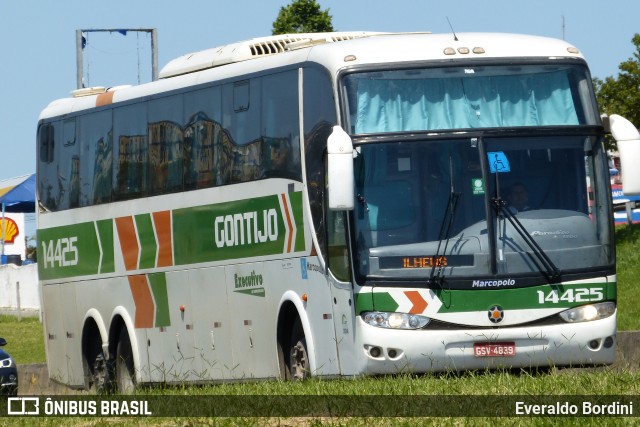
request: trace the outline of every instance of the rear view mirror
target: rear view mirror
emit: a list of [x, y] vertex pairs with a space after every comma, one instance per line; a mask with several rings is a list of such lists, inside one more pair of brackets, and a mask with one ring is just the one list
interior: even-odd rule
[[617, 142], [618, 150], [620, 154], [621, 170], [621, 177], [624, 195], [640, 195], [640, 189], [640, 157], [640, 134], [634, 125], [628, 120], [621, 116], [613, 114], [609, 118], [610, 131]]
[[351, 139], [347, 133], [339, 126], [334, 126], [332, 132], [327, 141], [328, 167], [327, 177], [328, 183], [328, 199], [329, 209], [334, 210], [352, 210], [354, 207], [354, 185], [353, 162], [353, 147]]

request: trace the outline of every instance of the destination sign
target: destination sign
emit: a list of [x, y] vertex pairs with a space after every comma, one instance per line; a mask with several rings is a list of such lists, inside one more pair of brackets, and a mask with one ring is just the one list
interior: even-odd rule
[[428, 255], [424, 256], [401, 256], [381, 257], [379, 261], [379, 265], [381, 269], [416, 269], [423, 268], [444, 267], [467, 266], [473, 266], [473, 255], [455, 255], [441, 256]]

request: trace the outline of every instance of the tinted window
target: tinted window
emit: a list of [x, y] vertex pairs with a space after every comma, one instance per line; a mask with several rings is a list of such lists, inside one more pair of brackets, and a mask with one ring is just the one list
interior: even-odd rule
[[221, 87], [215, 87], [186, 94], [184, 105], [184, 150], [184, 177], [185, 189], [192, 189], [224, 184], [225, 180], [220, 171], [220, 154], [222, 143], [222, 131]]
[[263, 177], [283, 177], [301, 180], [300, 156], [298, 116], [298, 85], [297, 70], [263, 77], [262, 85], [262, 112], [263, 156]]
[[113, 154], [112, 111], [108, 110], [86, 115], [79, 117], [79, 138], [81, 145], [81, 153], [80, 176], [81, 180], [80, 195], [80, 205], [85, 206], [104, 203], [111, 201]]
[[325, 185], [325, 174], [324, 163], [327, 139], [337, 121], [331, 82], [329, 76], [320, 70], [313, 68], [304, 70], [304, 116], [305, 154], [306, 170], [309, 196], [313, 221], [317, 238], [325, 258], [327, 253], [326, 242], [326, 226], [324, 205]]
[[251, 181], [259, 178], [261, 173], [262, 153], [260, 98], [261, 94], [260, 85], [260, 79], [251, 79], [247, 85], [247, 81], [242, 81], [232, 84], [225, 85], [223, 90], [223, 107], [224, 111], [223, 122], [224, 128], [228, 130], [228, 135], [224, 135], [222, 141], [221, 171], [224, 176], [230, 176], [230, 183]]
[[149, 105], [148, 130], [149, 145], [148, 149], [149, 167], [149, 194], [159, 194], [181, 190], [183, 177], [183, 135], [181, 123], [183, 115], [182, 100], [182, 94], [151, 101]]
[[58, 209], [60, 194], [63, 183], [58, 179], [60, 178], [56, 171], [58, 156], [56, 156], [55, 148], [61, 139], [62, 126], [60, 121], [42, 124], [39, 129], [39, 137], [40, 151], [38, 167], [38, 194], [40, 202], [48, 209], [54, 211]]
[[114, 157], [115, 161], [114, 180], [114, 189], [117, 199], [127, 199], [145, 194], [146, 186], [147, 152], [147, 125], [146, 104], [135, 104], [114, 109]]

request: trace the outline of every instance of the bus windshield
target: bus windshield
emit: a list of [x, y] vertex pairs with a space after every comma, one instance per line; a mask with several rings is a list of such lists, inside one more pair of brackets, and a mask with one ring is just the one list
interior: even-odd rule
[[348, 74], [344, 79], [348, 127], [352, 134], [369, 134], [418, 131], [533, 126], [587, 125], [597, 124], [599, 119], [592, 96], [588, 71], [585, 66], [563, 63], [547, 64], [499, 65], [389, 70]]
[[[367, 144], [359, 145], [355, 165], [357, 204], [354, 212], [357, 270], [363, 276], [378, 278], [426, 278], [435, 268], [444, 277], [470, 278], [520, 275], [551, 276], [584, 268], [612, 265], [611, 240], [609, 223], [610, 213], [607, 202], [606, 167], [597, 136], [484, 137]], [[548, 257], [550, 264], [543, 262], [542, 257]]]

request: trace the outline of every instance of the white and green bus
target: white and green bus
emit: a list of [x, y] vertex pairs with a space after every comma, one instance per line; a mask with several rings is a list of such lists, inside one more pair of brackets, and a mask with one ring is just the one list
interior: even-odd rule
[[326, 377], [489, 368], [608, 364], [614, 360], [616, 341], [616, 275], [610, 183], [603, 139], [610, 126], [622, 152], [625, 194], [640, 192], [638, 131], [619, 115], [603, 119], [598, 113], [588, 67], [578, 49], [562, 41], [530, 36], [495, 34], [426, 34], [328, 33], [264, 37], [187, 55], [170, 62], [154, 82], [133, 87], [87, 88], [50, 104], [40, 115], [38, 130], [38, 262], [42, 293], [47, 361], [51, 378], [74, 387], [119, 388], [125, 391], [140, 383], [199, 383], [266, 378]]

